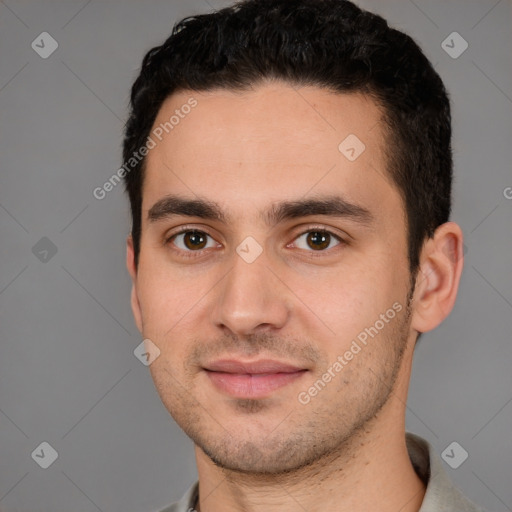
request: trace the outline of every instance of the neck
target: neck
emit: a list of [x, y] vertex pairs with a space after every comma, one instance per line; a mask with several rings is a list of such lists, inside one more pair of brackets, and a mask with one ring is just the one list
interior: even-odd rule
[[395, 420], [395, 429], [382, 434], [366, 430], [360, 432], [327, 459], [318, 460], [315, 464], [284, 475], [262, 475], [244, 474], [216, 467], [200, 448], [196, 447], [196, 456], [199, 478], [199, 491], [200, 501], [197, 507], [198, 512], [215, 512], [221, 510], [227, 512], [243, 511], [250, 512], [294, 512], [301, 508], [310, 512], [333, 510], [340, 512], [360, 512], [377, 509], [381, 512], [417, 512], [420, 508], [425, 492], [425, 486], [414, 471], [406, 447], [404, 429], [397, 429]]

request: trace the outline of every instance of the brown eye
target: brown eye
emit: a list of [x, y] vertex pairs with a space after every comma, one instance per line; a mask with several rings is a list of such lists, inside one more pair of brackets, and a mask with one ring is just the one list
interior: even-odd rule
[[182, 251], [192, 252], [196, 252], [216, 246], [215, 240], [211, 236], [204, 232], [197, 230], [185, 230], [170, 237], [169, 242]]
[[183, 240], [186, 247], [191, 250], [198, 249], [203, 249], [206, 245], [207, 239], [204, 233], [197, 231], [191, 231], [183, 234], [184, 236]]
[[309, 247], [315, 250], [321, 250], [327, 248], [329, 245], [331, 240], [331, 236], [329, 233], [316, 231], [311, 231], [313, 232], [308, 233], [307, 239], [307, 243]]
[[295, 239], [294, 244], [297, 248], [309, 251], [313, 251], [320, 252], [334, 247], [342, 242], [341, 238], [325, 230], [311, 230], [302, 234]]

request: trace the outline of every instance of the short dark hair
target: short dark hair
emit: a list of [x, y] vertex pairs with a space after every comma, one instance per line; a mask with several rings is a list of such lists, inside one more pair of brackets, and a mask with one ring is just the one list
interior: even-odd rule
[[[295, 86], [316, 86], [338, 92], [358, 92], [368, 95], [382, 108], [386, 143], [387, 172], [400, 192], [406, 213], [409, 263], [412, 275], [418, 269], [420, 252], [425, 238], [431, 237], [438, 226], [449, 219], [451, 204], [452, 165], [450, 104], [443, 82], [412, 37], [390, 27], [382, 17], [363, 10], [347, 0], [246, 0], [215, 12], [185, 18], [174, 25], [171, 35], [163, 44], [152, 49], [145, 55], [139, 75], [132, 86], [130, 114], [125, 129], [122, 155], [125, 162], [145, 143], [161, 106], [166, 98], [178, 91], [206, 91], [218, 88], [245, 91], [267, 80], [280, 80]], [[123, 177], [131, 205], [133, 238], [136, 267], [140, 250], [142, 194], [145, 158]]]

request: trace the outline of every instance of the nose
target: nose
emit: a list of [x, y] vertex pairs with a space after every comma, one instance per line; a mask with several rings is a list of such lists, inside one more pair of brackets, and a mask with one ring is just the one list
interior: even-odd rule
[[282, 328], [288, 320], [291, 308], [291, 298], [286, 287], [276, 276], [277, 272], [270, 270], [268, 261], [264, 254], [252, 263], [247, 263], [235, 252], [231, 269], [216, 288], [215, 303], [213, 310], [213, 322], [219, 328], [230, 331], [234, 335], [241, 337], [264, 331], [272, 331]]

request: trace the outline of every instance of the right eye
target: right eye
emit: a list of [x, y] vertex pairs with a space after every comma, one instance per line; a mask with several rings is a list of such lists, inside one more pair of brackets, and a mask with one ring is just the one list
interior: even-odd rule
[[186, 229], [174, 234], [168, 238], [167, 243], [170, 243], [180, 250], [187, 252], [195, 252], [214, 247], [218, 244], [211, 236], [203, 231]]

